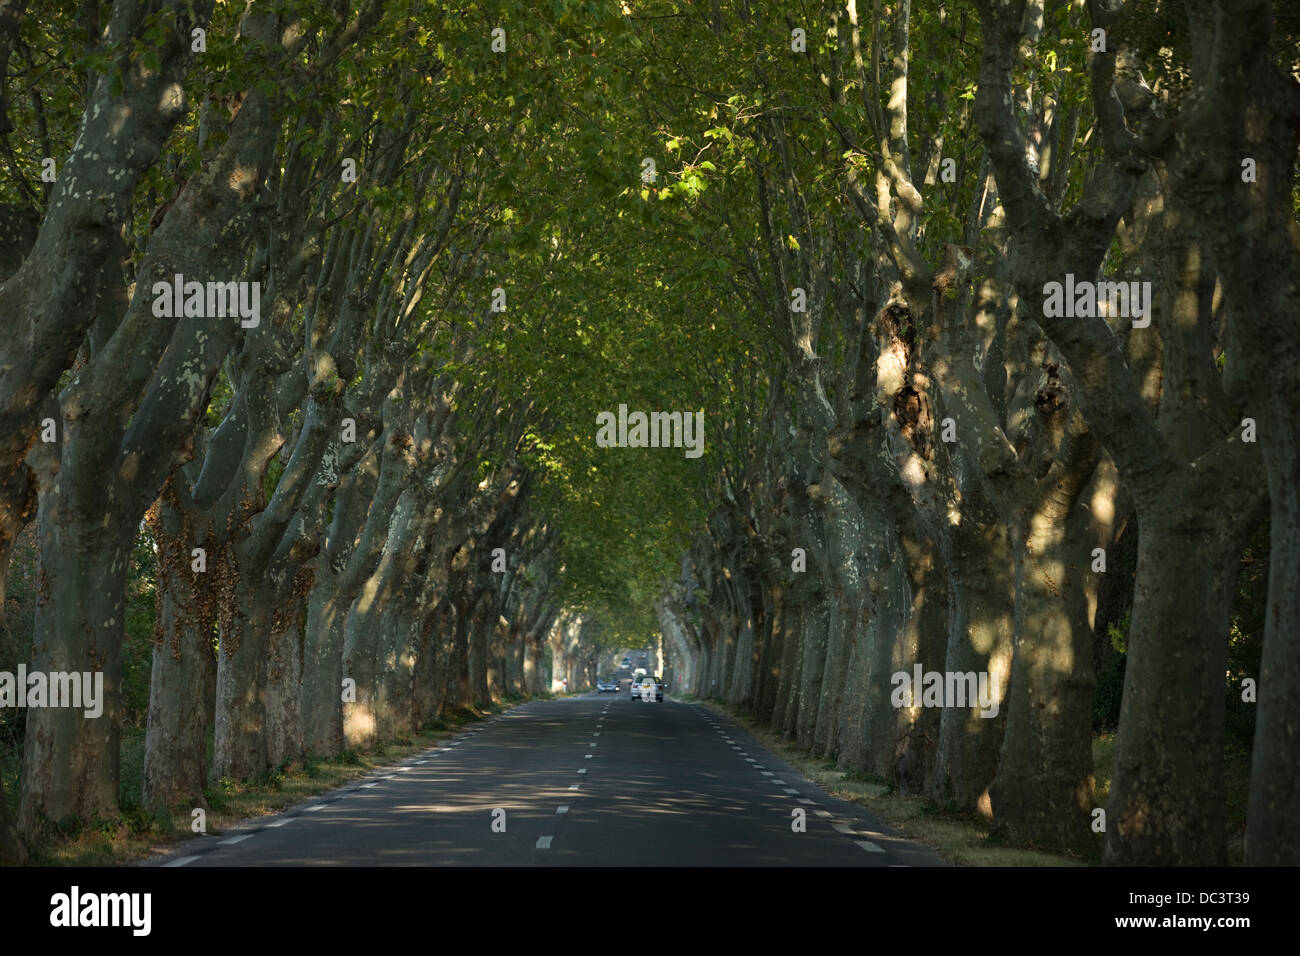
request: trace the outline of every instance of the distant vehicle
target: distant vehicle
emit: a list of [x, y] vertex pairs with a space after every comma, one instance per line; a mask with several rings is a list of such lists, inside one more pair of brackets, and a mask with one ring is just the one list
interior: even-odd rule
[[656, 701], [662, 701], [666, 684], [657, 676], [648, 675], [633, 680], [631, 687], [631, 700], [647, 700], [649, 694], [653, 693]]
[[597, 682], [597, 689], [598, 693], [606, 693], [604, 692], [619, 693], [619, 682], [612, 678], [608, 678]]
[[633, 678], [634, 682], [641, 677], [646, 676], [647, 670], [643, 667], [637, 667], [633, 672]]
[[623, 668], [629, 668], [632, 664], [630, 657], [625, 656], [622, 660], [620, 666]]

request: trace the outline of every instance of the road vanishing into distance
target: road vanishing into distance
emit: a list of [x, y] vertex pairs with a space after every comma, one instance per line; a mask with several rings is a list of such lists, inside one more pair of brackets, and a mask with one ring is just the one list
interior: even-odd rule
[[[632, 701], [625, 693], [528, 702], [469, 728], [457, 736], [340, 789], [218, 835], [199, 837], [148, 865], [173, 866], [421, 865], [616, 866], [899, 866], [944, 865], [934, 851], [900, 837], [857, 806], [831, 798], [726, 718], [700, 706], [666, 698], [663, 702]], [[803, 816], [803, 833], [793, 826]]]

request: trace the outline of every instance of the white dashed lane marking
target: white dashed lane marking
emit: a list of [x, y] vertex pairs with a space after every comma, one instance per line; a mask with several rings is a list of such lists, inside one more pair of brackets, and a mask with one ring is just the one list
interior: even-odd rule
[[864, 840], [854, 841], [867, 852], [878, 853], [885, 853], [884, 849], [873, 842]]
[[305, 812], [313, 812], [321, 810], [325, 808], [325, 804], [319, 804], [305, 808]]
[[219, 845], [230, 845], [239, 843], [252, 837], [254, 834], [242, 834], [244, 835], [233, 836], [219, 841]]
[[539, 836], [536, 846], [536, 849], [550, 849], [553, 836]]
[[161, 865], [165, 867], [181, 867], [200, 858], [197, 856], [183, 856]]

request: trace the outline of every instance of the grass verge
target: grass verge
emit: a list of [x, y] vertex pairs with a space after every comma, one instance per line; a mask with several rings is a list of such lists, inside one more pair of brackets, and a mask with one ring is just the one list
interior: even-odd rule
[[[225, 778], [211, 782], [205, 793], [206, 832], [213, 836], [252, 818], [273, 814], [315, 795], [330, 791], [425, 749], [455, 734], [459, 729], [518, 704], [525, 698], [508, 698], [485, 709], [463, 709], [426, 725], [419, 733], [393, 740], [365, 753], [348, 752], [331, 759], [313, 758], [275, 768], [251, 780], [235, 781]], [[121, 750], [121, 817], [113, 820], [80, 821], [71, 819], [58, 823], [48, 823], [31, 847], [31, 866], [103, 866], [128, 864], [169, 850], [174, 843], [192, 837], [193, 806], [176, 806], [165, 812], [147, 812], [140, 804], [140, 790], [143, 773], [144, 731], [124, 731]]]
[[924, 798], [900, 796], [880, 778], [865, 773], [837, 768], [832, 760], [804, 751], [787, 738], [755, 723], [751, 716], [735, 707], [718, 701], [698, 699], [694, 701], [732, 718], [768, 749], [820, 786], [832, 797], [859, 805], [907, 837], [930, 847], [946, 860], [954, 864], [974, 866], [1078, 866], [1097, 861], [1073, 858], [1050, 852], [1007, 845], [991, 833], [988, 823], [980, 815], [932, 806]]

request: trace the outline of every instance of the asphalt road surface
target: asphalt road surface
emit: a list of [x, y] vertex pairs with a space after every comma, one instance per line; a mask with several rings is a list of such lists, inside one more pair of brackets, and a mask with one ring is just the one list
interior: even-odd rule
[[[891, 866], [942, 865], [940, 858], [927, 848], [901, 838], [854, 805], [832, 799], [728, 720], [701, 706], [674, 701], [632, 702], [626, 692], [525, 703], [468, 729], [456, 737], [347, 786], [218, 835], [198, 837], [149, 865], [176, 866], [370, 865], [623, 866], [704, 865], [729, 866]], [[803, 810], [804, 832], [795, 832], [796, 810]]]

